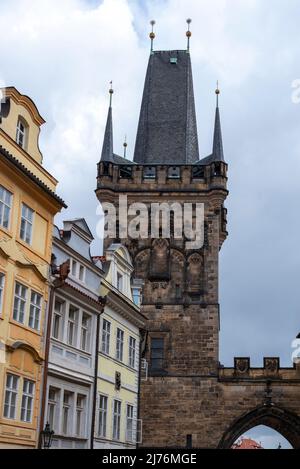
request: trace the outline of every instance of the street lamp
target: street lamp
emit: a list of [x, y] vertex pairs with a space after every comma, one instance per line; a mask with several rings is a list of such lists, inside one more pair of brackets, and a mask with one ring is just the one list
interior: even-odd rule
[[43, 431], [41, 431], [42, 443], [42, 447], [45, 449], [49, 449], [51, 446], [54, 433], [54, 431], [50, 429], [50, 424], [47, 422]]

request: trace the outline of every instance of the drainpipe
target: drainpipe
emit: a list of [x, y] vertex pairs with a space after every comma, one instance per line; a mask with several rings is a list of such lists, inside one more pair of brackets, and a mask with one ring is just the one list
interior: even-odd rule
[[51, 286], [48, 304], [48, 313], [46, 331], [45, 351], [44, 366], [44, 370], [42, 388], [41, 412], [40, 421], [39, 431], [38, 448], [42, 448], [41, 432], [44, 428], [46, 395], [47, 391], [47, 385], [48, 369], [50, 346], [50, 342], [52, 321], [52, 317], [54, 297], [55, 290], [63, 286], [68, 275], [70, 270], [69, 267], [69, 260], [60, 265], [54, 272], [60, 276], [55, 279]]
[[101, 315], [103, 314], [106, 302], [106, 297], [99, 296], [99, 302], [101, 309], [97, 317], [96, 335], [95, 348], [95, 359], [94, 382], [93, 398], [92, 409], [91, 430], [90, 445], [90, 449], [94, 449], [94, 437], [95, 433], [96, 413], [97, 390], [98, 372], [99, 355], [100, 327], [100, 323]]

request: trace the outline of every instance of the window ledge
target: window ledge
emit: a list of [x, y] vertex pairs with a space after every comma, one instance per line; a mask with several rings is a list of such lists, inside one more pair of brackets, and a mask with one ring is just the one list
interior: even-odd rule
[[14, 325], [21, 327], [21, 328], [38, 336], [41, 337], [42, 335], [41, 331], [35, 330], [37, 329], [32, 329], [31, 327], [27, 326], [24, 324], [17, 321], [12, 318], [10, 318], [9, 322]]
[[87, 357], [87, 358], [91, 358], [92, 356], [92, 352], [88, 352], [76, 347], [69, 344], [60, 340], [61, 339], [56, 339], [55, 337], [51, 336], [51, 341], [60, 346], [62, 346], [66, 349], [71, 351], [75, 353], [81, 354]]

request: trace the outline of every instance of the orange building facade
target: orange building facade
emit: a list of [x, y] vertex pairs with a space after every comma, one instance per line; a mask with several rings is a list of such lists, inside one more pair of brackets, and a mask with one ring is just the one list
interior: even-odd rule
[[53, 217], [66, 205], [55, 193], [57, 181], [42, 167], [42, 156], [38, 144], [40, 128], [44, 121], [32, 100], [12, 87], [1, 90], [5, 97], [1, 104], [0, 125], [0, 448], [37, 448], [40, 428], [38, 428], [44, 353], [45, 319], [48, 299], [49, 283], [49, 268], [51, 257]]

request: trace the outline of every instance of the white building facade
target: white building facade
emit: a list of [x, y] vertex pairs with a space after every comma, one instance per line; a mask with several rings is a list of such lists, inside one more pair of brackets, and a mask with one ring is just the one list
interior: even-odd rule
[[84, 219], [79, 219], [65, 222], [63, 230], [55, 228], [53, 239], [53, 263], [58, 266], [69, 260], [70, 266], [70, 272], [63, 286], [54, 289], [52, 302], [51, 315], [50, 344], [47, 379], [47, 388], [45, 406], [45, 420], [54, 432], [52, 448], [71, 448], [85, 449], [90, 448], [93, 422], [92, 418], [95, 388], [96, 344], [97, 323], [100, 319], [101, 307], [99, 296], [102, 272], [100, 263], [92, 259], [90, 255], [90, 245], [93, 239], [92, 235]]

